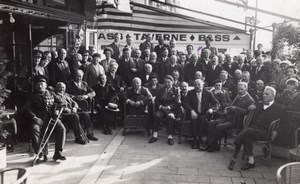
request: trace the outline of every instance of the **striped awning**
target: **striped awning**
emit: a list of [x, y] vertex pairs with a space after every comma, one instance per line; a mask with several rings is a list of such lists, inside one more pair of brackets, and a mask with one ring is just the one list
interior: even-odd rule
[[[191, 17], [180, 14], [167, 11], [157, 8], [139, 3], [131, 2], [132, 13], [124, 12], [120, 11], [112, 6], [108, 5], [104, 7], [108, 15], [105, 19], [99, 16], [97, 16], [96, 22], [88, 22], [87, 24], [88, 28], [93, 29], [106, 29], [121, 30], [132, 31], [155, 32], [182, 32], [189, 33], [202, 32], [225, 33], [245, 33], [245, 31], [240, 29], [235, 28], [219, 24]], [[98, 6], [99, 10], [97, 11], [101, 11], [102, 7]]]

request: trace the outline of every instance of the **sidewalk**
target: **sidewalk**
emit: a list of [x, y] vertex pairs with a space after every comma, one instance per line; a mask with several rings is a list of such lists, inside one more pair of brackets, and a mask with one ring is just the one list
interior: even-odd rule
[[[172, 147], [167, 144], [167, 136], [160, 134], [158, 141], [152, 144], [148, 144], [149, 137], [142, 133], [132, 133], [127, 136], [115, 153], [96, 183], [114, 184], [112, 183], [129, 184], [192, 184], [196, 183], [231, 184], [240, 184], [242, 180], [249, 184], [272, 184], [276, 183], [276, 172], [279, 166], [283, 164], [285, 160], [273, 159], [272, 167], [266, 166], [264, 160], [256, 159], [256, 168], [249, 171], [241, 171], [240, 167], [244, 164], [240, 158], [236, 164], [235, 170], [231, 171], [227, 169], [228, 164], [233, 152], [233, 147], [229, 146], [225, 147], [219, 152], [209, 153], [191, 149], [189, 142], [185, 141], [179, 146], [177, 138], [175, 143]], [[122, 136], [121, 134], [116, 136]], [[257, 150], [260, 151], [259, 147]]]
[[[18, 149], [12, 154], [8, 154], [8, 167], [27, 167], [30, 173], [28, 183], [33, 184], [39, 183], [46, 184], [115, 184], [200, 184], [240, 184], [242, 180], [249, 184], [275, 184], [276, 169], [287, 160], [273, 159], [272, 167], [266, 166], [264, 161], [260, 159], [256, 159], [256, 168], [249, 171], [241, 171], [240, 168], [243, 163], [240, 157], [234, 170], [230, 171], [226, 169], [233, 152], [233, 146], [222, 147], [220, 152], [209, 153], [191, 149], [189, 142], [185, 140], [179, 146], [177, 137], [175, 137], [175, 143], [172, 147], [167, 144], [167, 137], [164, 132], [160, 132], [158, 141], [152, 144], [148, 144], [148, 137], [146, 132], [129, 132], [125, 138], [120, 130], [115, 130], [114, 135], [108, 136], [103, 135], [100, 130], [94, 131], [99, 140], [83, 146], [74, 143], [72, 131], [67, 134], [69, 138], [64, 153], [67, 157], [67, 160], [62, 162], [55, 162], [51, 161], [54, 145], [50, 145], [49, 161], [32, 167], [31, 166], [33, 158], [28, 156], [28, 144], [17, 145]], [[21, 150], [24, 153], [17, 153]], [[259, 147], [256, 151], [260, 152]]]

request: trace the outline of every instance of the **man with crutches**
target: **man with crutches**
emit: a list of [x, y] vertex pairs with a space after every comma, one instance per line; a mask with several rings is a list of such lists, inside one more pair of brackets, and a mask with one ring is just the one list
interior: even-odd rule
[[[40, 158], [44, 158], [44, 162], [47, 160], [48, 148], [48, 141], [51, 134], [47, 135], [43, 136], [47, 128], [51, 133], [51, 130], [54, 126], [53, 132], [55, 135], [55, 152], [53, 158], [55, 160], [66, 160], [66, 157], [62, 155], [62, 153], [64, 146], [66, 134], [66, 129], [62, 123], [59, 119], [61, 112], [61, 108], [64, 108], [59, 106], [61, 103], [60, 99], [54, 93], [47, 90], [47, 86], [48, 78], [43, 75], [38, 75], [33, 78], [34, 91], [29, 101], [26, 106], [30, 116], [32, 117], [32, 145], [34, 149], [35, 153]], [[36, 158], [33, 164], [35, 164]], [[49, 122], [51, 124], [48, 126]]]

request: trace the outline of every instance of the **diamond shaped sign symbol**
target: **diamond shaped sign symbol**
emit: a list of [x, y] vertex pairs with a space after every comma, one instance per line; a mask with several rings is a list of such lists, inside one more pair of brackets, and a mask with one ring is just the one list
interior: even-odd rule
[[192, 35], [190, 38], [192, 41], [196, 38]]
[[235, 37], [234, 38], [233, 40], [242, 40], [237, 36]]

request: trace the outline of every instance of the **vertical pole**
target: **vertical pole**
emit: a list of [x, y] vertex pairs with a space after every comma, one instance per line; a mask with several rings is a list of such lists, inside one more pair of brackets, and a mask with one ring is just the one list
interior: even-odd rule
[[15, 94], [16, 90], [16, 48], [15, 37], [15, 33], [13, 30], [12, 35], [12, 54], [13, 58], [12, 56], [13, 64], [13, 94]]
[[[29, 71], [30, 73], [30, 79], [29, 79], [32, 84], [33, 74], [33, 58], [32, 54], [33, 56], [32, 51], [32, 26], [30, 22], [28, 26], [28, 30], [29, 36], [28, 34], [29, 38], [29, 47], [30, 51], [29, 51], [30, 67]], [[33, 85], [31, 85], [31, 91], [33, 91]]]
[[256, 0], [255, 16], [255, 22], [254, 26], [255, 24], [254, 29], [254, 33], [253, 48], [253, 52], [255, 50], [256, 40], [257, 25], [257, 12], [258, 4], [258, 0]]

